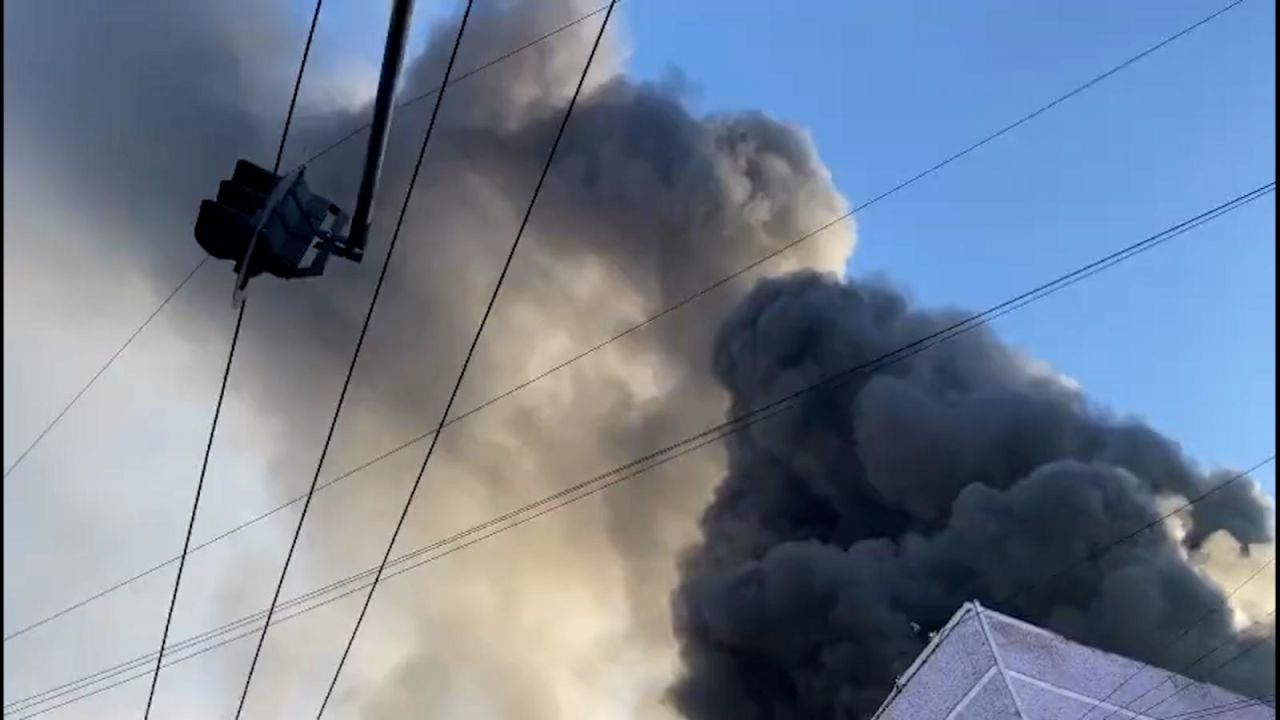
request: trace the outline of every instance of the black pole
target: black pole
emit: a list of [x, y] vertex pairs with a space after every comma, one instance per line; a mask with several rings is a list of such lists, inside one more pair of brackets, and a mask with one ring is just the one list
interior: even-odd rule
[[358, 262], [362, 259], [371, 221], [373, 202], [381, 171], [394, 103], [395, 90], [404, 56], [413, 4], [413, 0], [394, 0], [390, 18], [376, 97], [371, 131], [356, 206], [351, 225], [348, 248], [350, 258]]

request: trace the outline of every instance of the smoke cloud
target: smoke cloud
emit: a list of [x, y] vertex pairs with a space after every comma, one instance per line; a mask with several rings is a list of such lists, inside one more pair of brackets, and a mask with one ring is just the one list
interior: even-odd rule
[[[1264, 620], [1256, 603], [1229, 605], [1216, 579], [1234, 588], [1273, 554], [1273, 512], [1250, 479], [1240, 480], [1192, 507], [1173, 527], [1157, 527], [1086, 563], [1079, 560], [1161, 517], [1161, 500], [1194, 498], [1234, 474], [1201, 472], [1183, 457], [1176, 444], [1135, 421], [1117, 418], [1089, 404], [1078, 389], [1011, 350], [984, 328], [801, 400], [795, 409], [757, 423], [726, 441], [729, 469], [701, 520], [703, 542], [686, 556], [673, 610], [687, 670], [672, 692], [677, 704], [689, 718], [870, 717], [900, 674], [961, 603], [974, 598], [1089, 645], [1180, 671], [1221, 644], [1215, 662], [1195, 664], [1187, 673], [1254, 696], [1274, 689], [1274, 624], [1239, 628], [1238, 612]], [[749, 410], [956, 323], [966, 314], [916, 310], [900, 293], [883, 285], [845, 282], [808, 272], [762, 281], [720, 329], [714, 352], [715, 376], [731, 395], [731, 416]], [[1264, 645], [1216, 673], [1217, 663], [1257, 643]], [[1259, 591], [1274, 587], [1274, 574], [1254, 580]]]
[[[960, 601], [991, 598], [1151, 517], [1163, 500], [1195, 494], [1210, 480], [1153, 430], [1110, 418], [1034, 363], [979, 332], [817, 398], [712, 448], [416, 573], [391, 580], [379, 592], [331, 706], [337, 716], [596, 717], [862, 717]], [[196, 210], [240, 156], [269, 164], [306, 23], [258, 0], [185, 4], [139, 1], [102, 7], [37, 2], [6, 9], [6, 150], [6, 179], [21, 176], [44, 221], [19, 228], [6, 198], [5, 230], [23, 229], [30, 241], [6, 240], [5, 251], [66, 296], [55, 309], [94, 307], [122, 284], [168, 291], [199, 255], [190, 233]], [[590, 347], [848, 210], [805, 132], [758, 113], [695, 114], [677, 84], [643, 84], [625, 76], [624, 18], [615, 14], [456, 406], [464, 411]], [[852, 225], [841, 225], [445, 432], [396, 552], [420, 546], [649, 452], [737, 412], [927, 333], [949, 317], [915, 310], [894, 290], [834, 280], [855, 244]], [[431, 428], [442, 407], [598, 27], [599, 15], [449, 89], [322, 481]], [[248, 447], [258, 463], [211, 473], [206, 492], [230, 508], [208, 536], [306, 489], [433, 102], [428, 100], [396, 113], [366, 263], [332, 262], [322, 280], [255, 279], [217, 448]], [[1005, 609], [1081, 640], [1168, 665], [1193, 652], [1156, 650], [1155, 638], [1223, 598], [1213, 578], [1243, 577], [1270, 552], [1270, 511], [1244, 483], [1171, 526]], [[284, 595], [295, 595], [378, 561], [425, 447], [421, 444], [318, 495]], [[359, 606], [341, 602], [271, 632], [249, 701], [250, 714], [277, 718], [313, 712]], [[183, 597], [213, 596], [194, 632], [266, 606], [296, 515], [285, 513], [238, 544], [230, 568], [189, 565]], [[468, 70], [596, 8], [595, 0], [477, 2], [456, 67]], [[230, 268], [206, 267], [181, 310], [179, 336], [190, 355], [176, 369], [204, 408], [230, 331]], [[317, 102], [308, 86], [333, 94], [327, 7], [284, 168], [367, 120], [369, 104]], [[363, 135], [309, 166], [312, 187], [349, 207], [363, 156]], [[177, 460], [154, 480], [170, 490], [172, 522], [136, 547], [148, 564], [175, 552], [191, 497]], [[203, 680], [211, 718], [237, 698], [249, 656], [244, 651], [193, 660]], [[424, 52], [406, 67], [404, 98], [437, 86], [458, 20], [431, 27]], [[1198, 649], [1229, 635], [1260, 605], [1247, 603], [1183, 644]], [[1275, 659], [1271, 651], [1222, 683], [1255, 689]], [[111, 514], [113, 533], [143, 532], [135, 512]], [[167, 578], [151, 586], [153, 618], [168, 600]], [[206, 426], [192, 426], [192, 446], [202, 448]], [[137, 651], [155, 648], [148, 625]], [[99, 284], [78, 288], [67, 272]]]
[[[805, 133], [755, 112], [699, 116], [686, 108], [679, 85], [637, 83], [622, 75], [624, 17], [616, 14], [458, 401], [468, 409], [662, 309], [847, 210]], [[413, 713], [537, 717], [671, 716], [664, 695], [678, 663], [667, 608], [678, 550], [696, 539], [694, 520], [723, 464], [711, 451], [646, 478], [384, 586], [347, 667], [333, 707], [348, 716], [375, 717]], [[163, 3], [65, 14], [42, 3], [6, 20], [38, 29], [15, 52], [42, 70], [6, 91], [26, 108], [5, 130], [32, 143], [44, 137], [42, 164], [78, 181], [73, 189], [49, 182], [47, 204], [76, 209], [102, 223], [85, 245], [128, 275], [165, 289], [198, 254], [190, 233], [195, 211], [240, 156], [269, 163], [301, 36], [275, 9], [249, 1], [178, 11]], [[449, 89], [322, 480], [364, 462], [433, 425], [515, 231], [598, 25], [599, 15]], [[706, 363], [715, 329], [756, 278], [750, 274], [445, 432], [397, 551], [415, 548], [624, 462], [714, 422], [725, 401]], [[232, 482], [267, 495], [228, 514], [238, 520], [306, 489], [432, 105], [428, 99], [396, 114], [368, 257], [361, 267], [336, 261], [318, 282], [254, 281], [231, 384], [232, 407], [219, 429], [219, 446], [244, 445], [263, 459], [246, 479], [211, 473], [209, 507]], [[285, 593], [286, 597], [376, 563], [425, 447], [420, 444], [318, 496]], [[356, 608], [345, 602], [272, 631], [249, 700], [250, 711], [283, 717], [308, 712], [337, 658]], [[477, 2], [456, 67], [468, 70], [597, 7], [593, 2]], [[198, 624], [212, 626], [265, 606], [296, 515], [284, 513], [261, 531], [210, 591], [220, 600]], [[203, 359], [222, 355], [229, 327], [229, 267], [203, 270], [184, 313], [181, 336]], [[299, 117], [285, 157], [285, 168], [366, 120], [368, 110], [340, 107]], [[364, 137], [317, 160], [309, 169], [312, 187], [339, 202], [353, 198]], [[406, 67], [404, 98], [432, 89], [440, 82], [456, 18], [430, 30], [425, 51]], [[854, 242], [848, 225], [781, 257], [767, 269], [840, 269]], [[224, 655], [210, 712], [237, 695], [248, 656]], [[199, 597], [209, 574], [190, 566], [183, 597]], [[218, 376], [210, 359], [188, 373], [202, 388]], [[184, 513], [188, 485], [173, 479], [172, 514]], [[95, 115], [84, 113], [82, 86], [97, 86]], [[180, 540], [176, 523], [146, 554]], [[168, 589], [159, 581], [151, 591], [160, 610]], [[324, 16], [314, 67], [323, 67]], [[153, 642], [148, 632], [135, 645], [147, 651]]]

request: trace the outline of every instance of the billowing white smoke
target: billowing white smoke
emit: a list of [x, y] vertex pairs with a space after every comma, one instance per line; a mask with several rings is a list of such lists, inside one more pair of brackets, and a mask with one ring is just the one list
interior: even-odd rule
[[[619, 73], [623, 56], [614, 30], [597, 60], [458, 403], [463, 411], [654, 313], [847, 210], [805, 135], [755, 112], [696, 118], [685, 108], [676, 89], [633, 83]], [[633, 707], [666, 714], [662, 699], [677, 662], [667, 611], [678, 549], [688, 544], [722, 461], [711, 451], [387, 585], [349, 663], [338, 708], [367, 707], [369, 716], [488, 707], [501, 717], [596, 717]], [[191, 257], [193, 212], [240, 155], [269, 162], [299, 38], [283, 34], [276, 14], [245, 2], [179, 10], [161, 2], [129, 10], [83, 10], [71, 19], [40, 4], [22, 9], [29, 28], [58, 24], [72, 47], [32, 41], [27, 55], [45, 75], [27, 79], [26, 115], [56, 140], [56, 160], [87, 180], [80, 208], [102, 218], [114, 208], [139, 208], [120, 221], [136, 263], [167, 283]], [[450, 88], [324, 477], [346, 470], [427, 429], [436, 417], [528, 198], [599, 21], [599, 16]], [[446, 431], [400, 545], [407, 550], [600, 472], [713, 422], [724, 403], [707, 363], [716, 326], [757, 276], [752, 274]], [[336, 262], [318, 282], [255, 281], [232, 390], [256, 409], [255, 435], [274, 472], [261, 481], [281, 498], [304, 489], [425, 127], [430, 100], [396, 115], [370, 256], [360, 268]], [[287, 595], [375, 563], [424, 448], [419, 445], [319, 496]], [[347, 604], [273, 631], [251, 701], [261, 712], [287, 713], [332, 667], [351, 619]], [[477, 2], [457, 68], [472, 68], [596, 7], [586, 2]], [[225, 620], [265, 605], [294, 516], [283, 513], [274, 536], [225, 590]], [[339, 201], [353, 197], [363, 136], [312, 165], [312, 184]], [[365, 120], [366, 110], [299, 118], [285, 166]], [[853, 244], [846, 226], [790, 253], [768, 269], [841, 267]], [[455, 25], [433, 29], [425, 54], [407, 67], [406, 98], [438, 84]], [[203, 347], [226, 335], [226, 299], [218, 295], [187, 330]], [[97, 125], [110, 125], [111, 143], [83, 132], [85, 92], [95, 87]], [[227, 694], [238, 693], [244, 658], [226, 671]]]

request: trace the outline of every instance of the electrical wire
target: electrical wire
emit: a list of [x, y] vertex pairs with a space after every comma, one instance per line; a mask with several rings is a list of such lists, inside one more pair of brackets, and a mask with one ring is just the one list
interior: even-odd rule
[[[9, 475], [44, 438], [71, 408], [123, 353], [139, 335], [186, 285], [190, 280], [209, 260], [206, 255], [200, 259], [184, 278], [115, 352], [79, 390], [3, 473], [3, 479], [7, 479]], [[462, 81], [533, 47], [581, 23], [605, 10], [609, 6], [603, 5], [598, 8], [574, 19], [526, 43], [475, 67], [453, 79], [450, 84]], [[305, 166], [334, 150], [370, 128], [373, 123], [366, 123], [353, 129], [344, 136], [310, 157], [297, 167]], [[398, 105], [396, 109], [402, 109], [432, 96], [438, 91], [433, 89], [416, 96]], [[285, 145], [281, 142], [277, 155], [276, 172]], [[30, 628], [4, 637], [5, 642]], [[285, 124], [291, 123], [293, 107]], [[176, 557], [169, 562], [177, 562]]]
[[200, 260], [126, 340], [75, 394], [45, 427], [41, 430], [33, 441], [21, 452], [17, 458], [3, 473], [3, 479], [7, 480], [11, 472], [15, 470], [54, 427], [81, 398], [114, 363], [143, 331], [188, 283], [209, 259], [207, 255]]
[[[550, 370], [547, 374], [554, 372], [649, 324], [660, 317], [674, 311], [716, 288], [850, 217], [856, 212], [863, 210], [913, 184], [1069, 99], [1221, 16], [1246, 0], [1234, 1], [1086, 82], [971, 146], [914, 176], [811, 232], [797, 241], [763, 257], [698, 293], [683, 300], [652, 317]], [[460, 81], [530, 48], [570, 28], [603, 11], [608, 6], [602, 6], [525, 44], [491, 60], [458, 77], [454, 82]], [[346, 135], [309, 158], [304, 165], [330, 152], [370, 127], [367, 123], [352, 130]], [[427, 98], [437, 91], [433, 90], [410, 99], [398, 107], [402, 108]], [[68, 406], [22, 455], [25, 456], [65, 413]], [[424, 434], [391, 451], [393, 453], [426, 438]], [[21, 461], [21, 457], [5, 473], [5, 477]], [[96, 380], [96, 376], [81, 391], [80, 395]], [[4, 637], [6, 642], [21, 632]], [[539, 376], [527, 384], [535, 382], [545, 376]], [[176, 294], [185, 281], [171, 293]], [[131, 342], [131, 338], [117, 355]]]
[[[1275, 183], [1268, 183], [1260, 188], [1237, 197], [1214, 208], [1062, 276], [987, 310], [972, 316], [908, 345], [863, 364], [847, 369], [845, 373], [861, 372], [874, 367], [899, 361], [962, 333], [976, 329], [1006, 314], [1045, 297], [1141, 252], [1242, 206], [1257, 199], [1272, 189]], [[750, 412], [692, 437], [666, 447], [603, 475], [562, 492], [570, 492], [662, 455], [750, 417]], [[842, 376], [837, 374], [797, 392], [783, 400], [789, 400], [819, 388], [827, 381]], [[1162, 518], [1131, 533], [1129, 537], [1135, 536], [1159, 523]], [[1062, 571], [1069, 570], [1091, 559], [1102, 551], [1097, 551]], [[1017, 597], [1013, 594], [999, 600], [997, 604], [1006, 604]], [[758, 412], [782, 404], [775, 403], [751, 412]], [[1226, 487], [1227, 482], [1210, 492], [1216, 492]], [[1053, 579], [1050, 575], [1036, 586]], [[1203, 496], [1190, 502], [1198, 502]]]
[[[480, 72], [502, 62], [575, 26], [608, 9], [610, 5], [604, 5], [580, 16], [526, 43], [492, 59], [450, 80], [448, 85], [452, 85], [467, 79]], [[307, 165], [329, 153], [371, 127], [371, 123], [366, 123], [353, 129], [345, 135], [311, 156], [300, 165]], [[396, 106], [398, 111], [435, 95], [439, 89], [431, 89], [412, 98]], [[620, 3], [624, 0], [616, 0]]]
[[1209, 706], [1192, 711], [1167, 716], [1161, 720], [1199, 720], [1203, 718], [1214, 717], [1227, 713], [1253, 706], [1266, 705], [1270, 702], [1274, 702], [1274, 694], [1267, 694], [1260, 696], [1243, 698], [1232, 702]]
[[[158, 652], [144, 711], [144, 720], [149, 717], [154, 700], [163, 658], [179, 594], [186, 558], [188, 554], [213, 444], [247, 305], [246, 299], [239, 304], [228, 355], [223, 375], [191, 509], [182, 551], [164, 624]], [[278, 172], [284, 151], [320, 13], [323, 0], [316, 0], [312, 17], [273, 167], [273, 174]]]
[[[404, 562], [561, 499], [568, 499], [461, 546], [465, 547], [589, 496], [694, 450], [716, 442], [726, 436], [788, 409], [796, 399], [824, 387], [834, 379], [848, 379], [854, 373], [863, 372], [896, 363], [964, 333], [977, 329], [1000, 317], [1155, 247], [1161, 243], [1253, 202], [1275, 189], [1271, 182], [1094, 261], [907, 345], [820, 380], [785, 397], [650, 453], [595, 477], [399, 558], [391, 564]], [[1109, 545], [1096, 549], [1078, 561], [1028, 587], [1000, 599], [997, 604], [1006, 604], [1028, 589], [1033, 589], [1135, 537], [1221, 490], [1275, 459], [1274, 454], [1251, 468], [1232, 477]], [[88, 687], [78, 680], [7, 704], [5, 715], [24, 710], [51, 699]], [[261, 612], [182, 642], [188, 647], [262, 617]], [[327, 592], [373, 574], [372, 568], [288, 602], [306, 602]], [[126, 673], [130, 662], [89, 676], [100, 678], [122, 667]], [[439, 558], [434, 556], [397, 573], [404, 572]], [[461, 547], [445, 551], [441, 556], [455, 551]], [[23, 703], [23, 708], [9, 709]]]
[[[1228, 601], [1275, 562], [1273, 558], [1262, 565], [1229, 593], [1222, 598], [1220, 604], [1208, 609], [1190, 624], [1180, 633], [1160, 648], [1158, 652], [1163, 652], [1172, 648], [1183, 638], [1209, 618], [1229, 608]], [[1104, 697], [1098, 700], [1085, 711], [1077, 720], [1084, 720], [1096, 709], [1116, 695], [1126, 685], [1152, 666], [1148, 663], [1142, 663], [1135, 671], [1118, 684]], [[1109, 720], [1119, 708], [1113, 708], [1100, 720]]]
[[[634, 471], [614, 478], [607, 483], [589, 489], [585, 492], [474, 538], [465, 543], [453, 546], [387, 575], [385, 581], [434, 562], [595, 494], [673, 460], [715, 443], [736, 431], [728, 431], [695, 444]], [[272, 619], [272, 625], [280, 624], [312, 611], [347, 598], [362, 590], [370, 587], [372, 583], [364, 583], [332, 597], [306, 605], [324, 594], [320, 591], [330, 591], [372, 574], [374, 568], [301, 596], [281, 605], [302, 608], [296, 612]], [[186, 661], [216, 650], [257, 633], [258, 628], [248, 630], [195, 650], [187, 655], [170, 661], [167, 665]], [[146, 675], [142, 673], [122, 679], [22, 717], [27, 718], [88, 698]], [[247, 625], [252, 627], [266, 613], [263, 611], [223, 626], [217, 630], [202, 634], [208, 640], [231, 633]], [[6, 709], [5, 715], [22, 712], [72, 693], [91, 687], [93, 683], [62, 691], [18, 708]], [[397, 560], [411, 559], [426, 550], [448, 544], [447, 538], [404, 556]], [[137, 667], [122, 666], [103, 680], [118, 677]], [[490, 524], [485, 522], [453, 537], [465, 537]], [[1131, 539], [1131, 534], [1117, 540], [1112, 546], [1117, 546]], [[1274, 455], [1255, 465], [1255, 469], [1274, 459]], [[1245, 477], [1252, 469], [1233, 478]], [[1178, 511], [1174, 511], [1161, 519], [1166, 520]], [[770, 416], [785, 411], [780, 409], [774, 411]], [[195, 647], [200, 643], [194, 643], [185, 648]], [[10, 704], [23, 703], [25, 699]]]
[[184, 542], [183, 560], [179, 563], [167, 612], [153, 670], [143, 717], [148, 719], [154, 699], [161, 667], [181, 584], [185, 563], [186, 550], [190, 542], [218, 422], [241, 329], [244, 314], [243, 303], [237, 312], [237, 316], [208, 438], [203, 457]]
[[238, 720], [244, 709], [253, 677], [271, 621], [290, 567], [322, 468], [332, 441], [345, 399], [393, 257], [407, 211], [438, 116], [472, 7], [473, 0], [468, 0], [436, 100], [404, 199], [374, 291], [346, 374], [303, 507], [298, 519], [292, 539], [247, 673], [235, 716]]
[[[1219, 650], [1237, 639], [1234, 635], [1227, 638], [1194, 660], [1175, 675], [1171, 673], [1161, 682], [1134, 698], [1126, 702], [1121, 708], [1132, 711], [1137, 701], [1159, 688], [1171, 682], [1175, 676], [1184, 676], [1196, 666], [1213, 655]], [[1245, 647], [1241, 649], [1205, 674], [1206, 679], [1224, 667], [1238, 660], [1250, 652], [1266, 643], [1269, 638], [1263, 636], [1250, 643], [1245, 643]], [[1175, 697], [1188, 688], [1194, 686], [1194, 683], [1188, 683], [1157, 702], [1141, 710], [1140, 713], [1146, 714]], [[1275, 608], [1264, 617], [1270, 618], [1275, 616]], [[1263, 625], [1263, 621], [1257, 621], [1250, 626], [1255, 627]]]
[[[448, 547], [451, 541], [472, 536], [483, 529], [501, 523], [495, 518], [396, 559], [389, 566], [415, 559], [433, 549], [448, 548], [384, 576], [385, 581], [441, 559], [606, 489], [613, 485], [644, 473], [648, 470], [715, 443], [729, 433], [708, 439], [625, 475], [619, 475], [608, 483], [519, 519], [511, 523], [477, 536], [465, 543]], [[21, 712], [126, 673], [147, 662], [154, 653], [115, 666], [78, 680], [8, 703], [4, 715]], [[245, 627], [255, 626], [267, 613], [263, 610], [186, 640], [174, 647], [177, 652], [199, 646], [201, 642], [223, 636]], [[376, 566], [280, 604], [281, 608], [299, 607], [328, 593], [372, 575]], [[351, 588], [338, 595], [321, 600], [291, 615], [272, 619], [271, 625], [275, 625], [350, 596], [372, 586], [371, 582]], [[258, 627], [207, 646], [173, 662], [182, 662], [258, 632]], [[94, 690], [67, 702], [40, 710], [37, 714], [91, 696], [141, 677], [143, 673]], [[549, 497], [525, 507], [534, 509], [550, 501]], [[520, 516], [521, 511], [507, 514], [512, 517]], [[556, 497], [563, 497], [566, 493], [557, 493]]]
[[[852, 214], [865, 210], [927, 177], [1148, 56], [1224, 14], [1245, 0], [1235, 1], [1065, 93], [1055, 99], [954, 154], [873, 197], [850, 211], [826, 223], [673, 305], [480, 404], [448, 421], [446, 427], [478, 413], [674, 312], [704, 295], [849, 218]], [[179, 557], [173, 557], [5, 635], [5, 643], [104, 597], [177, 561]], [[324, 490], [432, 436], [430, 431], [419, 435], [317, 486], [316, 491]], [[194, 547], [193, 552], [206, 547], [307, 499], [310, 492], [295, 497], [242, 523]], [[473, 70], [471, 74], [495, 64], [604, 10], [607, 6], [602, 7]], [[429, 96], [434, 90], [409, 102]], [[349, 137], [364, 129], [359, 127]], [[331, 147], [312, 157], [318, 157]]]
[[402, 510], [389, 540], [383, 557], [378, 567], [317, 714], [317, 720], [324, 714], [369, 608], [420, 485], [466, 375], [469, 366], [500, 292], [549, 172], [602, 40], [617, 0], [611, 0], [597, 33], [576, 87], [566, 109], [529, 202], [460, 369], [448, 399], [442, 412], [421, 466], [407, 496]]

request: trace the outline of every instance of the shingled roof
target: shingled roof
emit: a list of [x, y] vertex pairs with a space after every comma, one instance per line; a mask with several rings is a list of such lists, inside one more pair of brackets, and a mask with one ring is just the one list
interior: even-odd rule
[[1062, 636], [971, 602], [964, 604], [904, 674], [873, 720], [1104, 720], [1275, 720], [1275, 708], [1206, 683], [1198, 682], [1143, 663], [1072, 642]]

